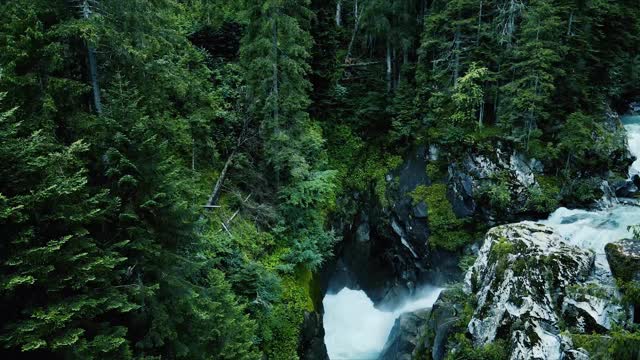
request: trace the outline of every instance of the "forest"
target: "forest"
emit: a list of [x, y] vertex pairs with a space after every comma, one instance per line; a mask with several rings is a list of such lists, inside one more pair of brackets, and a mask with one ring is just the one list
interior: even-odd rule
[[[421, 256], [444, 252], [465, 270], [470, 266], [468, 252], [492, 225], [546, 217], [559, 207], [587, 208], [603, 197], [602, 181], [623, 182], [631, 165], [621, 124], [610, 119], [640, 100], [640, 3], [631, 0], [0, 0], [0, 359], [329, 359], [310, 350], [306, 336], [310, 316], [322, 313], [322, 298], [327, 290], [327, 272], [353, 234], [350, 224], [370, 207], [382, 214], [392, 211], [399, 182], [393, 178], [409, 154], [422, 147], [430, 154], [426, 167], [427, 182], [415, 188], [408, 201], [427, 204], [429, 236]], [[477, 212], [461, 215], [452, 198], [452, 170], [469, 154], [491, 155], [517, 153], [538, 163], [537, 184], [515, 193], [512, 175], [498, 171], [472, 195]], [[640, 349], [638, 324], [613, 328], [608, 334], [584, 334], [573, 339], [597, 358], [630, 359], [629, 348]], [[508, 359], [510, 351], [505, 341], [475, 347], [462, 327], [447, 343], [447, 359]], [[640, 279], [619, 280], [625, 304], [640, 304]], [[379, 224], [391, 230], [391, 219]]]

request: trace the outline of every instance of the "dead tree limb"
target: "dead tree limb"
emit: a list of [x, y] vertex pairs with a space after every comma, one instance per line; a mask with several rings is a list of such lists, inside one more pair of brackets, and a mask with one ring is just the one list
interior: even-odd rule
[[358, 7], [358, 0], [356, 0], [354, 6], [354, 15], [355, 19], [354, 28], [350, 42], [348, 46], [347, 53], [346, 52], [345, 62], [348, 62], [351, 56], [352, 51], [355, 41], [360, 25], [361, 19], [365, 9], [365, 5]]
[[217, 202], [219, 199], [221, 193], [222, 185], [226, 178], [229, 169], [234, 159], [236, 153], [235, 149], [228, 157], [222, 170], [215, 184], [205, 207], [209, 209], [216, 207]]
[[217, 207], [217, 203], [220, 197], [223, 184], [227, 176], [229, 170], [231, 166], [238, 151], [250, 137], [248, 133], [250, 121], [250, 116], [245, 116], [243, 127], [237, 139], [235, 147], [228, 157], [222, 170], [214, 186], [206, 204], [204, 207], [208, 209]]
[[380, 61], [371, 61], [369, 62], [351, 63], [347, 63], [339, 65], [339, 67], [345, 68], [356, 67], [363, 67], [380, 64], [382, 62]]

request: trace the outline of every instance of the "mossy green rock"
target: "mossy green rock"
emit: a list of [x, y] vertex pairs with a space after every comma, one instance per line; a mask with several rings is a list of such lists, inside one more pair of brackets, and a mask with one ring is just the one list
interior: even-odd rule
[[606, 256], [614, 276], [618, 279], [625, 281], [640, 280], [640, 240], [630, 239], [623, 239], [606, 245], [605, 250]]

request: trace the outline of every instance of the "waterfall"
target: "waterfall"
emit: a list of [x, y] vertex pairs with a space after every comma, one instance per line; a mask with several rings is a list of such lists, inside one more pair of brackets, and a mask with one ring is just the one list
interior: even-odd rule
[[395, 321], [401, 314], [431, 307], [436, 300], [442, 289], [433, 287], [425, 287], [397, 308], [385, 311], [376, 308], [373, 303], [367, 296], [364, 291], [344, 288], [336, 294], [327, 294], [323, 300], [324, 314], [325, 342], [330, 360], [336, 360], [357, 359], [361, 360], [376, 359], [381, 351], [393, 326]]

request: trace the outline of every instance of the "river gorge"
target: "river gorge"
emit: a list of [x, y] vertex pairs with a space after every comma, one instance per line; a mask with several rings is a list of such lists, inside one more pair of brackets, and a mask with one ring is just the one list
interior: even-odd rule
[[[396, 320], [401, 314], [431, 307], [440, 295], [443, 285], [424, 284], [412, 295], [407, 297], [396, 306], [375, 306], [373, 301], [369, 299], [364, 291], [345, 288], [326, 294], [323, 301], [324, 313], [325, 342], [330, 360], [363, 359], [377, 359], [383, 349]], [[580, 249], [586, 249], [595, 255], [595, 260], [587, 278], [583, 279], [584, 284], [590, 282], [612, 289], [612, 293], [617, 294], [605, 252], [605, 244], [631, 236], [629, 227], [640, 223], [640, 207], [631, 199], [619, 199], [614, 196], [610, 196], [593, 209], [570, 209], [563, 207], [557, 209], [546, 219], [539, 219], [538, 223], [551, 227], [568, 245], [574, 245]], [[620, 118], [626, 130], [629, 150], [634, 157], [640, 159], [640, 116], [628, 116]], [[628, 171], [630, 180], [640, 173], [640, 161], [636, 160]], [[592, 315], [606, 322], [607, 314], [601, 313]], [[541, 357], [552, 359], [553, 356]], [[547, 344], [543, 346], [554, 346]]]

